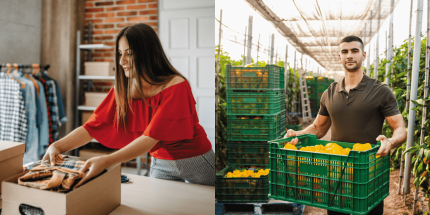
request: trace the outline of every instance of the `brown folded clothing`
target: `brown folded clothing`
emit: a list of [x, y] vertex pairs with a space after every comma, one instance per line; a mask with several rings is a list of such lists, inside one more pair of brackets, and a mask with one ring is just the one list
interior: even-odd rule
[[87, 173], [82, 172], [81, 170], [85, 163], [85, 161], [81, 161], [70, 158], [66, 156], [57, 155], [56, 160], [55, 166], [51, 166], [47, 160], [43, 162], [39, 161], [30, 171], [18, 179], [18, 184], [25, 186], [39, 189], [48, 190], [59, 192], [67, 192], [71, 190], [75, 184], [81, 180]]

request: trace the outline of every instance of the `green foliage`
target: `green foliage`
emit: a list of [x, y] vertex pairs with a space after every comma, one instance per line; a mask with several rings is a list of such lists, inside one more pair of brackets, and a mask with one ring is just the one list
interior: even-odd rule
[[[423, 146], [419, 146], [423, 114], [423, 105], [424, 101], [429, 101], [429, 98], [423, 98], [424, 94], [425, 68], [425, 51], [426, 39], [421, 40], [421, 53], [418, 80], [417, 101], [410, 101], [417, 106], [414, 110], [416, 110], [414, 132], [414, 141], [413, 146], [406, 151], [406, 143], [393, 151], [391, 158], [391, 163], [393, 168], [399, 168], [402, 154], [408, 153], [413, 155], [411, 164], [412, 172], [416, 178], [414, 182], [416, 187], [420, 187], [427, 196], [429, 193], [429, 182], [428, 178], [429, 166], [428, 164], [423, 163], [423, 158], [430, 158], [430, 150], [426, 149], [430, 147], [430, 140], [429, 136], [430, 128], [430, 114], [428, 110], [424, 127], [425, 127], [424, 142]], [[406, 126], [408, 125], [409, 112], [406, 108], [406, 99], [408, 51], [408, 42], [406, 39], [400, 47], [394, 49], [394, 57], [390, 69], [393, 68], [393, 76], [390, 80], [389, 86], [393, 85], [393, 92], [397, 101], [399, 109], [402, 113]], [[383, 82], [385, 79], [385, 64], [389, 62], [385, 59], [381, 59], [378, 68], [379, 74], [378, 79]], [[385, 122], [383, 128], [383, 134], [388, 137], [392, 137], [392, 132], [387, 122]], [[413, 50], [411, 50], [411, 63], [410, 68], [412, 71], [413, 54]], [[414, 45], [414, 40], [412, 40], [411, 48], [413, 49]], [[372, 68], [371, 77], [373, 77], [373, 66]], [[388, 75], [391, 76], [391, 70]]]

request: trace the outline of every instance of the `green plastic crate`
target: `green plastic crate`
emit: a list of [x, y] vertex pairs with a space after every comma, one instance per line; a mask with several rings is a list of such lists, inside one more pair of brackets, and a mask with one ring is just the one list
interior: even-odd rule
[[295, 131], [299, 131], [302, 130], [302, 124], [295, 125], [291, 124], [287, 124], [286, 126], [286, 130], [291, 129]]
[[316, 77], [317, 83], [328, 83], [328, 78], [324, 77], [318, 77], [317, 79]]
[[278, 114], [268, 115], [248, 116], [244, 115], [227, 115], [227, 141], [268, 141], [276, 139], [281, 133], [280, 117], [282, 117], [282, 113]]
[[317, 81], [316, 77], [311, 76], [307, 76], [305, 77], [306, 81], [306, 84], [309, 85], [314, 85], [318, 82]]
[[280, 75], [280, 89], [284, 89], [285, 87], [285, 80], [284, 80], [285, 78], [284, 67], [279, 67]]
[[[285, 131], [276, 139], [284, 139], [282, 138], [286, 135], [286, 131]], [[288, 125], [287, 124], [287, 126], [288, 126]]]
[[271, 114], [276, 114], [281, 112], [281, 108], [282, 100], [285, 98], [283, 90], [268, 90], [265, 92], [235, 92], [232, 90], [227, 90], [227, 114], [231, 115], [235, 114], [246, 115]]
[[[287, 150], [283, 149], [284, 144], [296, 137], [292, 137], [269, 142], [270, 146], [271, 192], [271, 198], [298, 203], [320, 208], [351, 214], [366, 214], [382, 201], [389, 195], [390, 165], [390, 156], [376, 158], [376, 154], [380, 146], [380, 142], [376, 145], [372, 145], [372, 149], [360, 152], [356, 151], [350, 151], [349, 155], [339, 155], [293, 150]], [[303, 146], [324, 145], [331, 142], [336, 143], [344, 148], [352, 148], [355, 143], [318, 140], [315, 135], [306, 134], [298, 136], [299, 141], [296, 146], [299, 150]]]
[[261, 144], [235, 144], [235, 142], [228, 142], [228, 161], [229, 165], [244, 166], [264, 166], [268, 168], [269, 164], [269, 146], [266, 141]]
[[316, 85], [314, 84], [312, 85], [307, 85], [308, 94], [309, 93], [316, 92]]
[[311, 106], [311, 112], [312, 114], [316, 114], [319, 109], [319, 106], [318, 108], [315, 104], [314, 106]]
[[279, 67], [274, 65], [268, 65], [265, 67], [234, 67], [230, 65], [226, 65], [227, 86], [226, 84], [227, 89], [244, 89], [248, 90], [263, 89], [280, 89], [280, 80]]
[[317, 92], [317, 98], [316, 99], [320, 100], [322, 96], [322, 94], [325, 92]]
[[286, 113], [284, 109], [283, 113], [282, 111], [279, 118], [280, 129], [280, 133], [281, 133], [286, 130]]
[[225, 178], [224, 176], [229, 172], [233, 172], [233, 170], [237, 169], [237, 166], [231, 165], [216, 174], [216, 196], [217, 202], [222, 203], [231, 203], [254, 202], [268, 202], [269, 198], [268, 196], [270, 188], [269, 179], [268, 175], [264, 176], [260, 176], [260, 178]]
[[317, 92], [323, 92], [328, 88], [329, 84], [327, 83], [320, 83], [315, 86], [317, 86], [316, 89], [317, 87]]
[[318, 98], [318, 93], [316, 92], [308, 92], [308, 95], [309, 99], [318, 99], [317, 96]]

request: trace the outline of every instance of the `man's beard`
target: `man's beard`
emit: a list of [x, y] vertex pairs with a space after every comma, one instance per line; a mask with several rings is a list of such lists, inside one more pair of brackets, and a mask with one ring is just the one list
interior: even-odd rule
[[[344, 62], [343, 66], [346, 70], [351, 72], [356, 70], [361, 67], [361, 60], [360, 62], [359, 64], [357, 61], [351, 61], [354, 62], [356, 64], [353, 68], [349, 68], [347, 67], [347, 63], [345, 60], [345, 64]], [[349, 62], [351, 62], [350, 60]]]

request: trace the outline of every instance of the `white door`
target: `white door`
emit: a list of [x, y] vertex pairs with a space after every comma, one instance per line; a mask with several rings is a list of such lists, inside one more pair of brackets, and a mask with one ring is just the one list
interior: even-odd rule
[[213, 150], [215, 150], [215, 93], [214, 56], [215, 26], [214, 27], [215, 7], [215, 0], [159, 0], [159, 31], [158, 33], [164, 49], [171, 63], [179, 71], [190, 81], [192, 90], [197, 104], [197, 110], [200, 122], [205, 130], [212, 145]]

